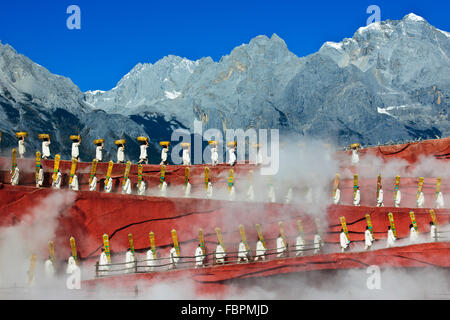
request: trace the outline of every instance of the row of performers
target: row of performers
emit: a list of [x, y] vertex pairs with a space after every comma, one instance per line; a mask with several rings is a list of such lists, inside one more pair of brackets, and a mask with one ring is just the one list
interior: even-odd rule
[[[435, 204], [435, 208], [439, 209], [444, 207], [444, 200], [442, 192], [438, 191], [436, 195]], [[359, 186], [357, 186], [354, 194], [353, 201], [353, 206], [360, 206], [360, 201], [361, 199]], [[421, 190], [418, 194], [416, 202], [418, 208], [424, 208], [425, 199], [424, 195]], [[377, 199], [377, 207], [384, 207], [383, 200], [383, 191], [382, 186], [380, 186]], [[394, 199], [394, 207], [400, 207], [401, 199], [401, 191], [397, 189]], [[333, 197], [333, 203], [337, 205], [340, 203], [340, 193], [341, 193], [339, 188], [337, 188], [334, 196]]]
[[[222, 244], [218, 243], [212, 255], [216, 264], [225, 264], [231, 253], [237, 258], [236, 263], [244, 263], [261, 261], [265, 261], [267, 255], [273, 254], [277, 258], [281, 258], [288, 257], [290, 252], [295, 252], [295, 256], [304, 256], [306, 251], [313, 251], [313, 255], [323, 252], [324, 244], [320, 235], [321, 234], [315, 233], [312, 246], [308, 245], [301, 233], [297, 236], [294, 250], [289, 250], [287, 241], [279, 234], [276, 240], [276, 249], [267, 249], [265, 244], [258, 238], [256, 242], [255, 255], [252, 256], [249, 249], [242, 240], [239, 243], [237, 252], [226, 252]], [[124, 273], [133, 273], [137, 268], [137, 262], [145, 262], [145, 271], [149, 272], [161, 270], [159, 267], [168, 266], [169, 270], [177, 267], [181, 259], [186, 258], [190, 261], [194, 260], [194, 268], [206, 266], [205, 262], [206, 256], [201, 244], [198, 244], [193, 257], [181, 257], [177, 251], [174, 245], [172, 245], [167, 258], [157, 258], [156, 252], [150, 249], [146, 252], [146, 259], [141, 261], [137, 261], [136, 254], [128, 247], [125, 256], [124, 263], [111, 264], [106, 253], [104, 248], [101, 248], [101, 252], [97, 269], [97, 275], [102, 276], [106, 276], [112, 271], [124, 271]], [[398, 240], [390, 226], [387, 226], [386, 248], [395, 247]], [[366, 226], [364, 245], [364, 250], [370, 250], [375, 241], [372, 231]], [[350, 242], [345, 232], [341, 228], [340, 237], [340, 246], [341, 252], [345, 252], [349, 250]], [[415, 244], [419, 242], [419, 234], [411, 223], [410, 227], [409, 244]], [[50, 256], [45, 262], [45, 270], [47, 276], [54, 276], [55, 270], [51, 257]], [[73, 273], [75, 269], [79, 268], [74, 257], [71, 254], [68, 261], [66, 273]], [[438, 234], [437, 229], [433, 222], [430, 222], [430, 226], [429, 241], [438, 241]], [[116, 266], [120, 269], [113, 270], [111, 266]], [[166, 259], [169, 263], [161, 263]]]

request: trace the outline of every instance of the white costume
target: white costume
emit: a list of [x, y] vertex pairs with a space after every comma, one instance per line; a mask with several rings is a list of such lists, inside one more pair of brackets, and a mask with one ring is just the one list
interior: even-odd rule
[[52, 186], [55, 189], [59, 189], [61, 188], [62, 176], [61, 172], [59, 170], [57, 174], [56, 180], [53, 181]]
[[439, 192], [437, 195], [436, 199], [435, 204], [436, 209], [439, 209], [444, 207], [444, 200], [442, 192]]
[[105, 252], [102, 252], [100, 256], [99, 267], [99, 275], [103, 276], [107, 275], [110, 268], [108, 261], [107, 256]]
[[171, 248], [170, 253], [170, 261], [171, 265], [170, 268], [172, 268], [178, 263], [179, 259], [178, 255], [175, 248], [173, 248], [175, 247]]
[[119, 146], [118, 148], [117, 155], [117, 162], [119, 163], [123, 163], [125, 161], [124, 148], [123, 146]]
[[146, 144], [142, 144], [140, 147], [140, 154], [139, 158], [140, 162], [146, 161], [148, 157], [147, 152], [148, 145]]
[[72, 145], [72, 158], [78, 158], [79, 156], [79, 148], [80, 142], [73, 142]]
[[243, 260], [247, 262], [248, 262], [247, 253], [246, 247], [245, 246], [243, 242], [242, 241], [239, 243], [238, 254], [238, 260], [236, 261], [241, 262], [239, 261]]
[[235, 190], [234, 186], [232, 186], [230, 191], [229, 192], [229, 199], [230, 201], [234, 201], [235, 199]]
[[184, 191], [184, 196], [185, 198], [190, 197], [191, 191], [191, 185], [188, 181], [187, 183], [184, 188], [185, 188]]
[[269, 186], [268, 195], [268, 201], [272, 203], [276, 202], [275, 193], [275, 191], [273, 185], [271, 185]]
[[105, 186], [105, 191], [106, 193], [110, 193], [112, 191], [113, 183], [112, 178], [109, 178], [108, 182]]
[[341, 252], [344, 252], [348, 247], [350, 242], [347, 237], [345, 233], [345, 232], [342, 231], [340, 234], [340, 238]]
[[68, 260], [68, 263], [66, 271], [67, 274], [72, 274], [77, 267], [75, 260], [73, 256], [70, 256]]
[[267, 250], [264, 246], [261, 240], [258, 240], [256, 244], [256, 248], [255, 261], [259, 261], [258, 260], [260, 256], [262, 260], [265, 260], [265, 254]]
[[211, 199], [213, 195], [213, 188], [211, 182], [208, 182], [208, 187], [206, 191], [206, 194], [207, 198]]
[[20, 158], [24, 158], [24, 155], [26, 151], [24, 140], [20, 139], [18, 142], [18, 150]]
[[304, 253], [303, 251], [305, 248], [306, 243], [301, 235], [298, 235], [296, 239], [296, 256], [301, 255], [302, 257]]
[[11, 185], [18, 185], [19, 183], [19, 175], [20, 171], [18, 167], [17, 166], [14, 170], [14, 172], [10, 171], [11, 175]]
[[287, 250], [286, 246], [282, 237], [278, 237], [276, 241], [277, 249], [277, 257], [281, 257]]
[[164, 196], [163, 197], [167, 196], [167, 184], [164, 180], [160, 187], [160, 196]]
[[229, 149], [229, 159], [228, 163], [230, 166], [234, 166], [236, 164], [236, 160], [235, 149], [234, 147]]
[[44, 179], [44, 172], [42, 168], [40, 168], [38, 174], [38, 178], [37, 180], [36, 187], [42, 187]]
[[308, 187], [307, 186], [307, 190], [305, 198], [307, 203], [311, 204], [313, 201], [313, 199], [312, 188]]
[[167, 163], [168, 153], [169, 148], [168, 147], [164, 147], [163, 149], [162, 147], [161, 156], [161, 162], [160, 164], [162, 165]]
[[154, 258], [153, 252], [150, 248], [147, 252], [146, 258], [147, 262], [147, 269], [145, 269], [149, 272], [154, 271], [154, 267], [156, 263], [156, 262]]
[[212, 166], [216, 166], [218, 163], [218, 155], [217, 148], [215, 145], [212, 149], [211, 147], [211, 158]]
[[423, 208], [424, 206], [424, 195], [422, 191], [421, 193], [420, 191], [419, 196], [416, 201], [418, 209], [419, 208]]
[[247, 193], [247, 197], [248, 201], [254, 201], [255, 199], [254, 191], [253, 186], [254, 185], [249, 185], [249, 187]]
[[42, 144], [42, 157], [45, 158], [49, 158], [51, 154], [50, 151], [49, 146], [51, 142], [49, 141], [43, 141]]
[[183, 160], [183, 165], [189, 165], [191, 164], [190, 159], [190, 152], [189, 148], [183, 148], [182, 158]]
[[71, 183], [69, 186], [71, 190], [76, 191], [80, 190], [79, 189], [79, 187], [77, 175], [74, 175]]
[[395, 246], [395, 243], [396, 239], [394, 235], [392, 230], [390, 229], [388, 230], [387, 243], [387, 248]]
[[201, 247], [199, 246], [198, 246], [195, 251], [195, 268], [196, 268], [200, 266], [204, 266], [203, 262], [205, 257], [205, 256]]
[[372, 245], [374, 240], [373, 236], [369, 229], [366, 229], [365, 234], [365, 250], [369, 249]]
[[435, 225], [434, 224], [430, 226], [430, 237], [432, 241], [437, 241], [437, 229]]
[[45, 276], [48, 278], [50, 278], [54, 276], [55, 272], [54, 265], [53, 267], [53, 262], [49, 259], [48, 258], [45, 262], [44, 266], [45, 270]]
[[89, 190], [92, 191], [96, 191], [97, 187], [97, 179], [95, 175], [92, 179], [92, 181], [89, 186]]
[[222, 265], [225, 261], [226, 254], [223, 248], [219, 243], [216, 248], [215, 255], [216, 259], [216, 263], [222, 263]]
[[260, 149], [258, 149], [256, 160], [256, 165], [264, 164], [263, 163], [263, 157]]
[[383, 200], [383, 191], [380, 187], [379, 194], [377, 200], [377, 207], [384, 207]]
[[315, 234], [314, 239], [314, 252], [315, 254], [320, 252], [322, 245], [322, 240], [319, 234]]
[[122, 190], [122, 194], [131, 194], [132, 192], [131, 180], [128, 177], [126, 181], [124, 186], [123, 184]]
[[143, 181], [142, 180], [140, 184], [137, 184], [138, 191], [138, 195], [141, 195], [142, 196], [146, 194], [146, 183]]
[[399, 189], [397, 192], [397, 195], [395, 199], [394, 200], [394, 205], [395, 207], [399, 207], [400, 206], [401, 198], [401, 193]]
[[134, 271], [135, 263], [135, 259], [134, 255], [131, 251], [131, 250], [126, 252], [125, 263], [125, 269], [126, 267], [125, 273], [133, 273]]
[[286, 196], [285, 202], [286, 204], [290, 204], [292, 201], [292, 188], [289, 188], [288, 192]]
[[352, 152], [352, 165], [357, 165], [359, 162], [359, 156], [356, 149], [353, 149]]
[[357, 189], [355, 196], [353, 200], [353, 205], [356, 206], [360, 206], [360, 191], [361, 190]]
[[335, 195], [333, 199], [333, 203], [336, 205], [339, 204], [340, 198], [340, 189], [338, 188], [337, 187]]
[[100, 146], [96, 146], [96, 158], [100, 163], [102, 160], [102, 155], [103, 147], [101, 144]]
[[414, 227], [411, 227], [410, 230], [410, 242], [414, 242], [413, 243], [417, 242], [418, 238], [418, 234]]

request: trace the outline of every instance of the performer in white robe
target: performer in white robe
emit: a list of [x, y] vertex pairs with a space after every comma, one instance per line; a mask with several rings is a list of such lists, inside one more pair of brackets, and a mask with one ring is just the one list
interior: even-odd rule
[[333, 203], [336, 205], [338, 205], [340, 201], [340, 190], [338, 187], [336, 190], [335, 196], [333, 198]]
[[99, 161], [97, 162], [101, 162], [103, 158], [103, 154], [104, 144], [103, 142], [98, 144], [97, 143], [96, 150], [96, 159]]
[[182, 156], [183, 164], [184, 165], [191, 165], [190, 154], [190, 149], [188, 146], [187, 148], [183, 148]]
[[171, 266], [170, 264], [169, 269], [171, 269], [176, 268], [177, 262], [178, 264], [179, 259], [178, 255], [174, 246], [172, 245], [170, 252], [170, 260]]
[[248, 263], [247, 252], [245, 245], [242, 240], [241, 240], [239, 244], [238, 251], [238, 256], [237, 263], [239, 263], [243, 260]]
[[191, 191], [191, 185], [188, 181], [187, 183], [184, 187], [184, 197], [186, 198], [190, 197]]
[[433, 222], [430, 222], [430, 237], [431, 241], [437, 241], [438, 236], [437, 231], [437, 229]]
[[270, 184], [269, 186], [268, 195], [268, 202], [273, 203], [277, 202], [276, 201], [275, 192], [273, 185]]
[[125, 269], [126, 267], [125, 273], [134, 273], [135, 269], [135, 257], [130, 248], [128, 248], [126, 253], [125, 262]]
[[108, 275], [108, 271], [110, 270], [110, 267], [105, 250], [104, 248], [101, 249], [102, 253], [100, 254], [99, 263], [99, 274], [100, 276], [104, 276]]
[[370, 249], [372, 245], [375, 240], [368, 226], [366, 226], [365, 235], [365, 245], [364, 249], [366, 250]]
[[236, 148], [234, 147], [230, 147], [228, 153], [229, 151], [229, 158], [228, 165], [233, 166], [235, 165], [237, 160], [236, 157], [235, 152]]
[[92, 180], [89, 186], [89, 191], [96, 191], [97, 187], [97, 179], [95, 175], [92, 179]]
[[52, 183], [52, 188], [56, 189], [60, 189], [61, 187], [62, 178], [62, 174], [61, 174], [60, 170], [58, 170], [56, 178]]
[[395, 199], [394, 200], [394, 205], [395, 207], [399, 207], [400, 206], [401, 198], [401, 193], [399, 189], [397, 192], [397, 195]]
[[72, 141], [72, 150], [71, 154], [73, 159], [75, 159], [79, 160], [79, 147], [81, 142], [81, 138], [80, 141], [76, 140], [75, 139], [73, 143]]
[[211, 199], [213, 195], [213, 188], [211, 182], [208, 182], [208, 187], [206, 191], [206, 194], [207, 198]]
[[416, 201], [417, 207], [418, 208], [423, 208], [424, 206], [424, 195], [422, 191], [421, 193], [420, 191], [419, 196]]
[[260, 148], [258, 148], [256, 159], [256, 165], [262, 165], [263, 163], [263, 158], [262, 153]]
[[352, 164], [353, 166], [357, 165], [359, 162], [359, 157], [358, 153], [356, 149], [353, 149], [352, 152], [352, 160], [351, 158]]
[[160, 187], [160, 196], [165, 197], [167, 196], [167, 185], [166, 181], [163, 181], [163, 182]]
[[256, 245], [255, 256], [254, 261], [258, 261], [260, 257], [264, 262], [265, 258], [265, 255], [267, 250], [264, 246], [262, 241], [259, 238], [257, 242], [256, 241]]
[[146, 257], [147, 266], [146, 270], [147, 272], [151, 272], [154, 271], [154, 268], [156, 264], [156, 260], [154, 258], [153, 252], [150, 248], [147, 252]]
[[286, 204], [290, 204], [292, 201], [292, 188], [289, 188], [289, 189], [286, 196], [285, 201]]
[[24, 139], [25, 139], [24, 137], [20, 137], [20, 139], [18, 141], [18, 151], [20, 158], [24, 158], [24, 157], [26, 150]]
[[383, 200], [383, 190], [381, 186], [380, 187], [379, 194], [377, 200], [377, 207], [384, 207]]
[[418, 241], [418, 234], [413, 225], [414, 224], [410, 224], [409, 229], [410, 227], [410, 242], [415, 243]]
[[161, 153], [161, 161], [160, 165], [167, 165], [168, 163], [168, 155], [169, 147], [167, 146], [163, 146]]
[[224, 264], [225, 263], [225, 259], [226, 255], [225, 251], [221, 245], [219, 243], [216, 248], [215, 253], [216, 263]]
[[396, 237], [394, 235], [393, 231], [392, 231], [390, 226], [388, 226], [387, 244], [387, 248], [395, 246]]
[[14, 171], [13, 173], [11, 169], [10, 171], [11, 177], [11, 185], [13, 185], [14, 186], [19, 184], [19, 179], [20, 171], [18, 167], [15, 167]]
[[311, 187], [307, 187], [307, 191], [305, 197], [307, 203], [310, 204], [313, 202], [313, 196], [312, 189]]
[[70, 185], [69, 186], [71, 190], [75, 191], [79, 191], [79, 187], [77, 175], [75, 174], [72, 179], [72, 181]]
[[277, 257], [287, 256], [287, 248], [283, 239], [281, 236], [282, 235], [279, 235], [276, 241], [277, 251]]
[[49, 139], [44, 139], [44, 141], [42, 143], [42, 158], [45, 159], [49, 159], [51, 155], [49, 146], [51, 143]]
[[140, 153], [139, 160], [138, 164], [139, 164], [143, 163], [148, 164], [148, 156], [147, 151], [148, 145], [148, 141], [144, 141], [146, 142], [142, 142], [140, 146]]
[[117, 163], [124, 163], [125, 161], [125, 156], [124, 152], [125, 148], [124, 145], [120, 145], [118, 148], [117, 153]]
[[444, 200], [442, 192], [438, 192], [437, 197], [436, 195], [435, 205], [436, 209], [444, 208]]
[[43, 165], [40, 165], [38, 175], [38, 177], [36, 181], [36, 187], [38, 188], [42, 187], [44, 179], [44, 172], [42, 166]]
[[114, 179], [110, 178], [105, 186], [105, 191], [106, 193], [110, 193], [112, 190], [113, 184], [113, 180]]
[[314, 254], [316, 254], [320, 252], [322, 248], [322, 241], [321, 237], [317, 232], [314, 237]]
[[353, 205], [356, 206], [360, 206], [360, 192], [359, 187], [358, 185], [355, 196], [353, 200]]
[[254, 190], [253, 185], [250, 184], [247, 192], [247, 200], [250, 201], [254, 201], [255, 199]]
[[122, 194], [132, 194], [132, 189], [131, 180], [128, 178], [127, 178], [125, 183], [122, 188]]
[[141, 181], [141, 183], [136, 185], [138, 190], [138, 195], [144, 196], [146, 193], [146, 185], [145, 181]]
[[350, 242], [347, 237], [343, 229], [341, 229], [340, 238], [341, 253], [342, 252], [344, 252], [348, 247], [349, 249], [349, 244]]
[[68, 260], [68, 264], [66, 269], [66, 273], [68, 274], [72, 274], [75, 270], [77, 267], [76, 262], [73, 256], [71, 255]]
[[215, 144], [211, 149], [211, 158], [212, 166], [216, 166], [218, 163], [218, 156], [217, 147]]
[[202, 267], [204, 266], [204, 262], [205, 256], [203, 253], [203, 251], [200, 244], [199, 244], [195, 251], [195, 268]]
[[45, 271], [45, 274], [46, 278], [51, 278], [53, 277], [55, 273], [55, 269], [52, 261], [50, 257], [45, 261], [44, 267]]
[[234, 201], [236, 197], [235, 194], [235, 190], [234, 186], [232, 186], [230, 191], [229, 192], [228, 197], [229, 195], [229, 201]]
[[304, 254], [305, 246], [306, 244], [302, 236], [299, 234], [296, 239], [296, 256], [303, 256]]

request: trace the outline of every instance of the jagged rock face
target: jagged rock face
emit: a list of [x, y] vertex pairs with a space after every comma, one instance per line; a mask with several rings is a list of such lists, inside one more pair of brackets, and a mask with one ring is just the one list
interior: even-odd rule
[[90, 91], [83, 93], [67, 78], [55, 75], [16, 52], [9, 45], [0, 45], [0, 129], [3, 133], [2, 147], [16, 145], [14, 131], [27, 130], [32, 135], [30, 153], [41, 148], [36, 134], [44, 132], [52, 134], [52, 153], [70, 154], [70, 134], [81, 134], [85, 141], [82, 145], [82, 159], [89, 161], [95, 156], [92, 139], [107, 138], [106, 149], [111, 159], [115, 159], [114, 139], [127, 138], [128, 159], [136, 160], [139, 153], [135, 138], [140, 135], [148, 135], [152, 142], [150, 157], [153, 163], [159, 161], [159, 140], [170, 140], [171, 131], [179, 127], [193, 129], [194, 119], [201, 120], [205, 129], [216, 128], [220, 129], [277, 128], [283, 133], [306, 135], [332, 140], [341, 146], [357, 141], [364, 145], [449, 135], [450, 125], [448, 114], [450, 99], [450, 34], [435, 28], [416, 15], [410, 13], [401, 20], [380, 22], [358, 29], [352, 38], [346, 38], [341, 43], [326, 42], [317, 53], [300, 59], [289, 51], [284, 41], [274, 34], [271, 38], [259, 36], [236, 48], [218, 62], [206, 57], [196, 61], [174, 56], [168, 56], [153, 64], [138, 64], [110, 91]]

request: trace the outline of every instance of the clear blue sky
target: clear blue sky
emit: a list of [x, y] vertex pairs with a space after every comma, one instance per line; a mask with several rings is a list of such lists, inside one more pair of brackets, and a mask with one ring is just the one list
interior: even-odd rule
[[[217, 61], [238, 45], [249, 42], [251, 38], [263, 34], [270, 36], [275, 33], [285, 40], [290, 50], [298, 56], [305, 56], [318, 50], [325, 41], [340, 41], [346, 37], [351, 37], [358, 27], [364, 26], [369, 15], [365, 12], [368, 6], [374, 4], [381, 8], [381, 20], [400, 19], [408, 13], [413, 12], [423, 17], [430, 23], [440, 29], [450, 31], [450, 1], [417, 0], [403, 1], [398, 0], [382, 1], [349, 0], [333, 1], [297, 1], [235, 0], [145, 1], [125, 0], [119, 1], [89, 0], [57, 0], [53, 1], [37, 0], [3, 0], [0, 9], [0, 40], [13, 46], [16, 50], [55, 73], [68, 77], [83, 91], [96, 89], [109, 90], [138, 62], [154, 62], [169, 54], [182, 56], [193, 60], [208, 56]], [[81, 8], [81, 30], [69, 30], [66, 26], [67, 15], [66, 10], [73, 3]]]

